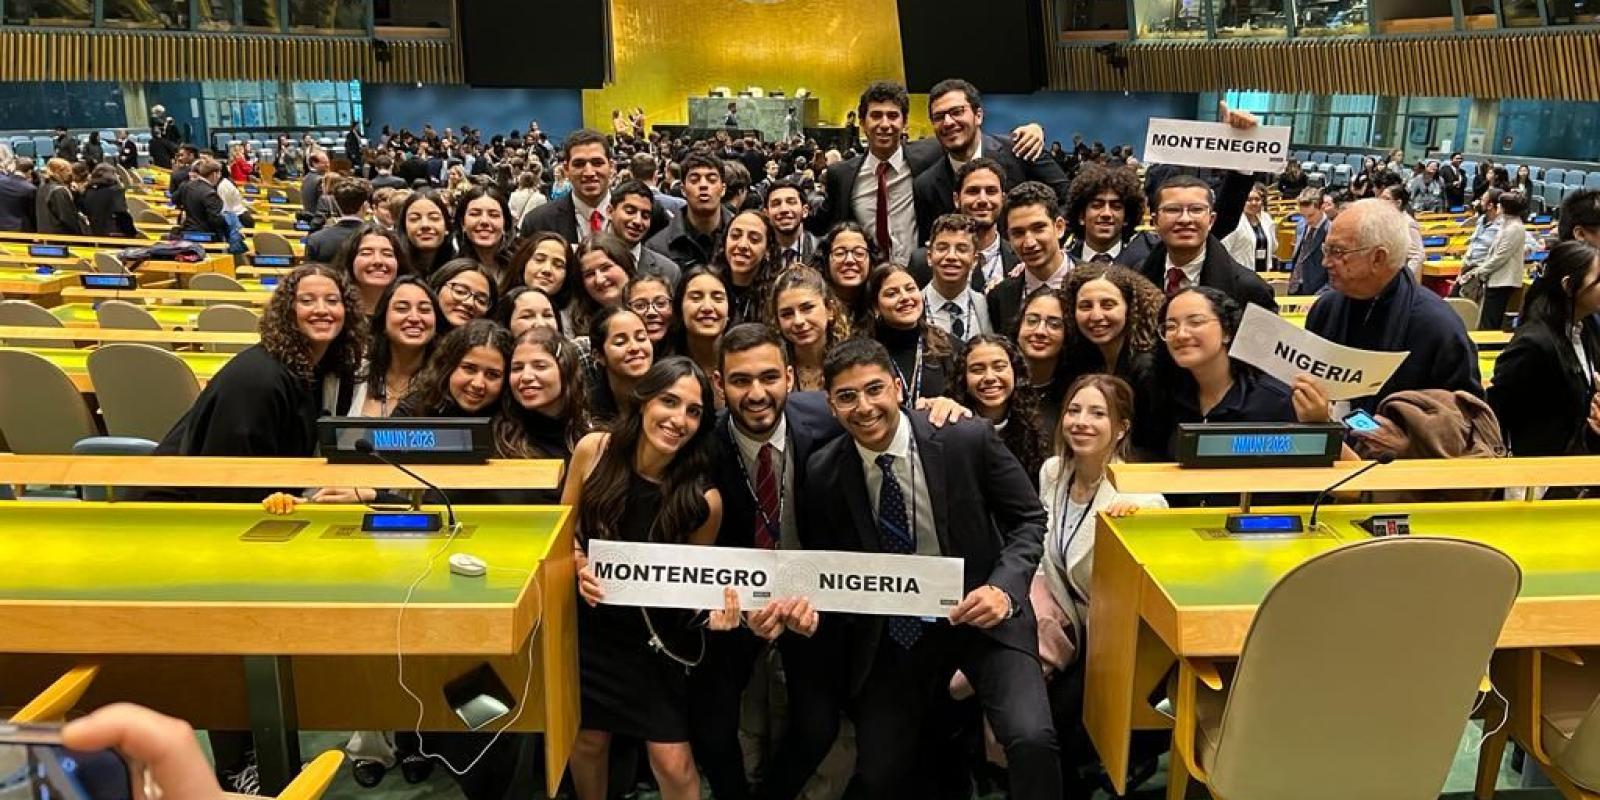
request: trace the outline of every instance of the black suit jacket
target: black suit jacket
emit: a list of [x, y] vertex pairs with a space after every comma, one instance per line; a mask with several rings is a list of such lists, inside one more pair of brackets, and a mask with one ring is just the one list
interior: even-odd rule
[[[1037, 652], [1036, 624], [1028, 592], [1042, 552], [1046, 516], [1025, 470], [983, 419], [967, 419], [935, 430], [921, 411], [909, 415], [917, 453], [932, 505], [942, 555], [964, 559], [964, 590], [968, 592], [986, 583], [1004, 590], [1018, 607], [1018, 614], [981, 633], [998, 643], [1035, 656]], [[807, 516], [803, 528], [813, 536], [806, 548], [881, 553], [880, 534], [867, 490], [864, 466], [853, 438], [843, 435], [819, 449], [808, 461], [808, 479], [800, 508]], [[838, 618], [852, 647], [850, 667], [852, 694], [858, 691], [870, 670], [883, 630], [882, 616], [849, 616]]]
[[[808, 223], [812, 230], [819, 235], [824, 234], [836, 223], [853, 219], [852, 200], [857, 178], [865, 158], [864, 154], [840, 162], [828, 168], [824, 174], [825, 198], [823, 204], [810, 217]], [[903, 144], [906, 161], [914, 179], [943, 158], [943, 151], [936, 138], [926, 137]]]
[[214, 236], [216, 241], [223, 242], [227, 241], [229, 229], [226, 221], [222, 214], [223, 204], [214, 186], [206, 180], [197, 177], [185, 182], [176, 199], [183, 216], [181, 230], [211, 232]]
[[30, 182], [14, 174], [0, 175], [0, 230], [14, 232], [34, 232], [36, 228], [37, 211], [36, 204], [37, 188]]
[[352, 234], [363, 223], [359, 220], [347, 219], [338, 221], [312, 233], [306, 238], [304, 254], [307, 262], [330, 264], [341, 247]]
[[[717, 543], [720, 547], [754, 547], [756, 504], [752, 491], [755, 475], [744, 471], [728, 412], [719, 413], [714, 433], [716, 460], [712, 476], [714, 484], [722, 497], [723, 515]], [[794, 510], [798, 524], [800, 498], [804, 497], [807, 476], [811, 474], [806, 468], [810, 457], [823, 445], [841, 436], [843, 431], [832, 415], [823, 392], [794, 392], [789, 394], [784, 414], [788, 436], [787, 453], [793, 468], [793, 495], [782, 498], [785, 505]], [[803, 545], [812, 550], [813, 532], [797, 524]]]
[[[1254, 272], [1238, 264], [1215, 236], [1209, 236], [1198, 285], [1219, 289], [1241, 303], [1254, 303], [1276, 313], [1278, 309], [1273, 292], [1269, 285]], [[1166, 244], [1158, 244], [1144, 261], [1140, 271], [1158, 287], [1164, 286], [1167, 252]]]
[[[575, 246], [589, 234], [587, 230], [580, 232], [577, 225], [575, 200], [569, 193], [525, 213], [518, 231], [518, 236], [525, 237], [537, 232], [551, 231], [562, 235], [570, 246]], [[651, 226], [646, 235], [647, 240], [668, 225], [670, 216], [656, 198], [652, 198]]]
[[[983, 157], [996, 161], [1004, 171], [1003, 189], [1008, 190], [1025, 181], [1036, 181], [1045, 183], [1055, 190], [1059, 203], [1064, 207], [1067, 202], [1070, 180], [1060, 165], [1046, 154], [1026, 163], [1012, 152], [1013, 144], [1010, 136], [1001, 137], [983, 134]], [[914, 180], [914, 191], [919, 243], [926, 244], [930, 238], [932, 225], [939, 215], [953, 212], [956, 208], [953, 197], [956, 187], [955, 172], [947, 157], [941, 157]]]
[[[1552, 456], [1600, 453], [1600, 439], [1585, 425], [1594, 391], [1583, 374], [1591, 367], [1578, 359], [1565, 333], [1556, 331], [1542, 321], [1529, 320], [1518, 327], [1510, 343], [1495, 361], [1494, 378], [1486, 396], [1494, 409], [1506, 444], [1515, 456]], [[1584, 320], [1582, 338], [1590, 358], [1600, 360], [1600, 323], [1592, 315]]]
[[122, 141], [119, 145], [119, 154], [118, 159], [120, 164], [129, 169], [137, 169], [139, 154], [137, 144], [133, 139], [130, 138]]

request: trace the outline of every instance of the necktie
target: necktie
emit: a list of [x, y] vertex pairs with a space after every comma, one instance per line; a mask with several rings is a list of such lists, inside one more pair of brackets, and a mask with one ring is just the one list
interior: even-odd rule
[[[879, 495], [878, 522], [880, 533], [880, 545], [884, 552], [895, 554], [911, 554], [915, 552], [915, 542], [908, 515], [904, 494], [892, 468], [895, 456], [885, 453], [876, 457], [875, 462], [881, 472], [882, 480]], [[921, 636], [922, 623], [916, 617], [896, 616], [886, 620], [889, 636], [898, 644], [909, 650]]]
[[877, 182], [876, 197], [875, 235], [880, 252], [880, 257], [885, 261], [889, 260], [891, 252], [891, 238], [889, 226], [888, 163], [879, 161], [876, 170], [876, 176]]
[[790, 248], [783, 251], [783, 263], [785, 269], [792, 267], [800, 260], [800, 254], [797, 248]]
[[966, 328], [964, 320], [964, 312], [961, 306], [954, 302], [947, 301], [943, 307], [944, 312], [950, 317], [951, 333], [957, 339], [965, 340], [965, 336]]
[[602, 214], [597, 208], [590, 215], [589, 223], [590, 233], [594, 234], [601, 231], [604, 221]]
[[772, 464], [772, 454], [775, 449], [771, 444], [763, 444], [759, 450], [756, 483], [756, 497], [758, 504], [755, 520], [755, 535], [754, 540], [757, 547], [763, 549], [773, 549], [778, 546], [781, 535], [781, 511], [778, 487]]
[[1096, 253], [1091, 259], [1091, 263], [1096, 264], [1109, 264], [1113, 263], [1113, 259], [1109, 254], [1103, 253]]
[[1186, 279], [1186, 276], [1183, 270], [1175, 267], [1169, 267], [1166, 273], [1165, 294], [1170, 297], [1176, 294], [1182, 287]]

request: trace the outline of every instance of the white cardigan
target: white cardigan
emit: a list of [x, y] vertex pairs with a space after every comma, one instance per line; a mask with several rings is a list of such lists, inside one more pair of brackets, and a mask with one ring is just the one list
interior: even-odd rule
[[[1078, 605], [1073, 598], [1073, 592], [1082, 597], [1089, 597], [1093, 563], [1094, 519], [1086, 519], [1075, 536], [1086, 537], [1090, 546], [1084, 555], [1069, 565], [1062, 562], [1061, 546], [1063, 538], [1072, 532], [1061, 530], [1063, 509], [1056, 508], [1058, 500], [1066, 496], [1070, 488], [1062, 485], [1071, 475], [1062, 473], [1061, 458], [1052, 456], [1042, 466], [1040, 472], [1040, 496], [1047, 518], [1047, 528], [1039, 571], [1046, 579], [1052, 596], [1060, 607], [1069, 614], [1080, 631], [1085, 623], [1086, 607]], [[1107, 481], [1103, 480], [1090, 506], [1091, 515], [1119, 500], [1127, 500], [1142, 508], [1167, 508], [1168, 504], [1161, 494], [1121, 494]]]
[[[1236, 262], [1247, 269], [1254, 271], [1255, 257], [1255, 236], [1248, 217], [1242, 216], [1237, 228], [1222, 240], [1223, 245]], [[1266, 235], [1268, 243], [1269, 265], [1276, 262], [1277, 241], [1276, 222], [1263, 210], [1257, 217], [1257, 221], [1261, 226]]]

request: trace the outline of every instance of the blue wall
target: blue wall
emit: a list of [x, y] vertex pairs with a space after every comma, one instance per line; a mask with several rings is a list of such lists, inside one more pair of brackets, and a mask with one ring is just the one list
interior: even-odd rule
[[448, 126], [457, 130], [464, 124], [481, 130], [486, 137], [526, 128], [535, 119], [554, 142], [582, 125], [582, 94], [580, 90], [472, 88], [464, 86], [367, 83], [362, 86], [364, 114], [370, 126], [368, 135], [375, 135], [386, 124], [396, 131], [405, 126], [418, 133], [424, 123], [431, 123], [438, 130]]
[[74, 129], [114, 129], [124, 127], [126, 122], [121, 91], [115, 82], [70, 82], [47, 81], [43, 82], [0, 82], [0, 125], [9, 130], [50, 129], [61, 124]]
[[[1497, 126], [1491, 153], [1591, 161], [1600, 160], [1600, 103], [1568, 102], [1508, 99], [1501, 101]], [[1508, 151], [1502, 146], [1506, 136], [1513, 137], [1512, 148]]]
[[1073, 133], [1081, 133], [1087, 142], [1101, 141], [1108, 150], [1119, 144], [1131, 144], [1141, 153], [1150, 117], [1194, 119], [1199, 96], [1189, 93], [1135, 93], [1126, 95], [1116, 92], [1040, 92], [1029, 95], [984, 95], [985, 128], [991, 132], [1003, 132], [1029, 121], [1043, 124], [1048, 142], [1057, 140], [1070, 149]]

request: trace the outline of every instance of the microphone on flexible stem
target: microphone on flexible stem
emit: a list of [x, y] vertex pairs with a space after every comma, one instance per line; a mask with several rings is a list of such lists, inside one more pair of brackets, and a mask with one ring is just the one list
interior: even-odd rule
[[456, 529], [457, 522], [449, 496], [440, 487], [408, 468], [390, 459], [374, 447], [370, 440], [364, 437], [356, 440], [354, 446], [356, 451], [370, 456], [379, 461], [400, 471], [435, 492], [441, 497], [446, 508], [448, 525], [452, 531]]
[[1395, 460], [1395, 453], [1386, 451], [1379, 454], [1374, 460], [1336, 482], [1320, 492], [1313, 504], [1308, 526], [1309, 530], [1315, 530], [1317, 523], [1317, 516], [1320, 504], [1336, 489], [1357, 477], [1381, 465], [1389, 464]]

